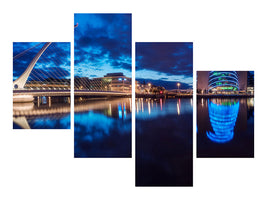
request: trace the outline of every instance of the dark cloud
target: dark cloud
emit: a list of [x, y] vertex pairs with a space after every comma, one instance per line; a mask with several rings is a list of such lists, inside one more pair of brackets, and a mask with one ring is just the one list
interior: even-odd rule
[[126, 63], [125, 59], [131, 60], [131, 14], [75, 14], [75, 22], [79, 23], [79, 26], [75, 30], [75, 67], [78, 67], [79, 64], [84, 63], [82, 64], [91, 63], [97, 65], [104, 61], [108, 64], [115, 68], [124, 68], [130, 71], [129, 63]]
[[[39, 59], [36, 64], [34, 69], [45, 70], [40, 72], [40, 76], [46, 77], [48, 72], [52, 75], [57, 73], [58, 78], [65, 78], [70, 76], [70, 43], [66, 43], [62, 42], [56, 43], [53, 42], [46, 50]], [[21, 42], [13, 43], [13, 80], [19, 77], [26, 69], [36, 54], [38, 53], [45, 43], [35, 43]], [[41, 74], [41, 72], [46, 72], [46, 74]]]
[[112, 64], [113, 67], [116, 68], [122, 68], [126, 69], [131, 70], [131, 66], [132, 68], [131, 64], [125, 62], [117, 61], [113, 61]]
[[156, 71], [164, 73], [168, 75], [182, 75], [192, 77], [193, 71], [193, 43], [152, 43], [136, 43], [136, 71], [144, 69]]

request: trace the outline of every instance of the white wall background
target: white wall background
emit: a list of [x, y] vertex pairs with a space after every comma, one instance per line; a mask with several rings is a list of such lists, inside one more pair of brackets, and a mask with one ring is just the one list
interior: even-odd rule
[[[266, 181], [267, 175], [266, 152], [266, 101], [265, 96], [267, 31], [266, 26], [267, 13], [264, 1], [236, 1], [232, 0], [216, 1], [200, 0], [150, 1], [103, 0], [91, 1], [87, 0], [65, 1], [48, 0], [44, 1], [22, 0], [1, 1], [0, 10], [1, 30], [0, 43], [1, 91], [0, 168], [0, 199], [122, 199], [241, 199], [266, 198]], [[73, 13], [97, 13], [132, 13], [133, 42], [151, 41], [182, 42], [194, 42], [194, 76], [197, 70], [255, 70], [255, 159], [194, 159], [194, 187], [148, 188], [135, 188], [135, 159], [73, 159], [73, 130], [12, 130], [12, 42], [27, 42], [50, 41], [73, 42]]]

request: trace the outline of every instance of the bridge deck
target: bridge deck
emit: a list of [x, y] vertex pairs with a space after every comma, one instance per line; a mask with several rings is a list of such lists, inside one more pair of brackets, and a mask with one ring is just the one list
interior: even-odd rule
[[[13, 90], [13, 95], [24, 95], [41, 96], [70, 96], [70, 90]], [[122, 92], [112, 91], [98, 91], [80, 90], [75, 90], [74, 93], [75, 96], [116, 96], [120, 97], [125, 96], [131, 96], [131, 93]]]

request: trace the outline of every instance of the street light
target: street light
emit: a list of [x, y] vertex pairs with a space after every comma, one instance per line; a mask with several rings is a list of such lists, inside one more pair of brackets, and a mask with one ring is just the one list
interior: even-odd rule
[[150, 94], [151, 84], [152, 83], [148, 83], [149, 90], [148, 91]]
[[[180, 84], [181, 83], [177, 83], [178, 89], [179, 90]], [[180, 92], [181, 91], [179, 91], [179, 92]]]

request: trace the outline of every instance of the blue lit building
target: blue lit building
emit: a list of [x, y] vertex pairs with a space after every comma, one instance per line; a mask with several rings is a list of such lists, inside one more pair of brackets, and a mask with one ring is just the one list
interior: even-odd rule
[[101, 90], [113, 91], [126, 92], [131, 92], [131, 78], [127, 77], [122, 73], [118, 72], [120, 73], [107, 73], [104, 77], [94, 78], [93, 81], [97, 83], [100, 82], [100, 84], [98, 84]]
[[223, 94], [227, 94], [238, 93], [239, 89], [239, 82], [238, 75], [236, 71], [211, 71], [209, 72], [208, 87], [208, 92], [210, 93]]
[[213, 131], [207, 131], [206, 133], [208, 138], [212, 141], [218, 143], [224, 143], [232, 140], [234, 136], [234, 129], [239, 110], [239, 101], [226, 99], [215, 99], [208, 102], [208, 108], [210, 121]]

